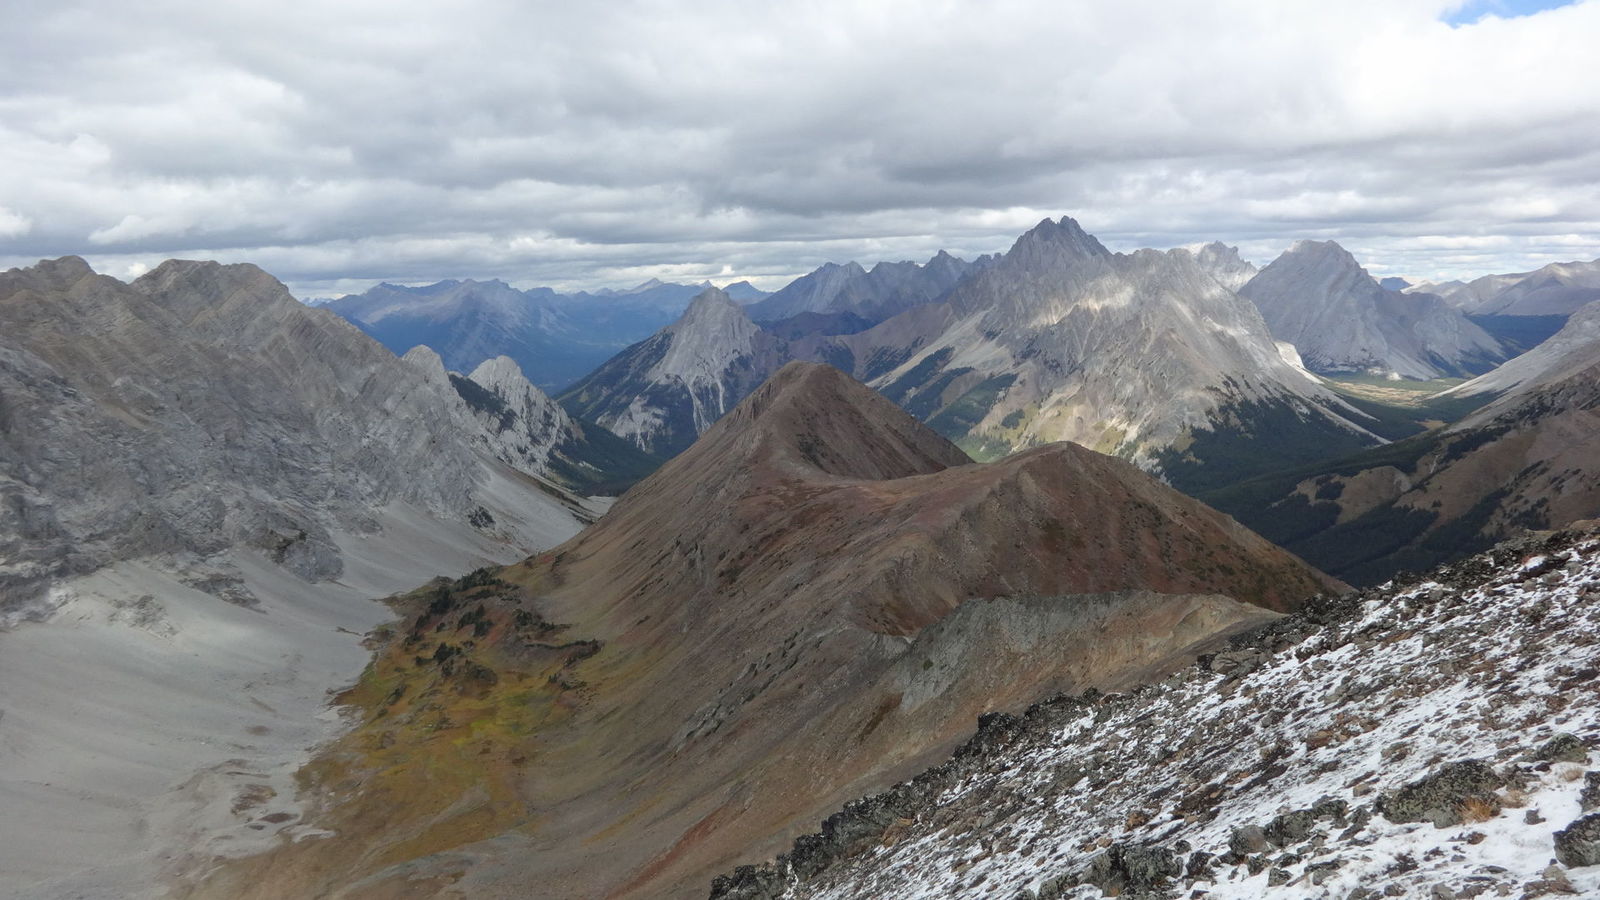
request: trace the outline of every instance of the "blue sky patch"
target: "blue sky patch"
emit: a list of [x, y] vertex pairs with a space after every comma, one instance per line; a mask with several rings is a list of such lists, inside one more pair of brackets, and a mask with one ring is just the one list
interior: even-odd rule
[[1552, 9], [1572, 5], [1575, 0], [1468, 0], [1458, 8], [1444, 15], [1444, 21], [1453, 26], [1471, 24], [1490, 14], [1503, 18], [1515, 18], [1529, 16]]

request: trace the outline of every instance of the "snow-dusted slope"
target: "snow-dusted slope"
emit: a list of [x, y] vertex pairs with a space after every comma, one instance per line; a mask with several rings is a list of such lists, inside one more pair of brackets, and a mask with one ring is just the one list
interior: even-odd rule
[[740, 306], [720, 290], [710, 288], [698, 295], [678, 321], [615, 357], [561, 395], [562, 404], [647, 451], [669, 456], [683, 449], [783, 363], [778, 340], [755, 324]]
[[1332, 242], [1300, 241], [1240, 288], [1240, 294], [1256, 303], [1274, 336], [1294, 344], [1310, 370], [1325, 373], [1360, 372], [1422, 380], [1483, 372], [1508, 356], [1497, 340], [1440, 299], [1430, 294], [1393, 292], [1381, 287], [1344, 248]]
[[1489, 393], [1509, 394], [1551, 383], [1577, 369], [1600, 361], [1600, 299], [1581, 308], [1571, 316], [1560, 331], [1532, 349], [1510, 360], [1493, 370], [1443, 392], [1439, 396], [1473, 396]]
[[1593, 528], [1512, 543], [1436, 574], [1432, 580], [1350, 596], [1272, 625], [1159, 684], [1127, 695], [1068, 697], [1037, 705], [1020, 718], [992, 715], [948, 763], [831, 817], [820, 834], [802, 837], [776, 867], [746, 868], [717, 881], [712, 898], [800, 898], [1097, 897], [1331, 898], [1600, 895], [1600, 542]]

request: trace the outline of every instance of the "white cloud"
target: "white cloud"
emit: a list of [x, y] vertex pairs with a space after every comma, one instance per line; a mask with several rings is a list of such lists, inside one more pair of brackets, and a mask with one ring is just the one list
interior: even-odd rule
[[[106, 0], [56, 5], [22, 0], [0, 11], [12, 50], [0, 84], [0, 221], [6, 264], [85, 250], [120, 267], [177, 255], [254, 260], [305, 291], [366, 280], [475, 276], [586, 287], [654, 272], [783, 278], [825, 261], [997, 250], [1043, 215], [1073, 214], [1115, 248], [1224, 239], [1268, 256], [1300, 237], [1335, 238], [1362, 249], [1373, 271], [1467, 274], [1523, 268], [1550, 255], [1600, 257], [1600, 53], [1600, 0], [1453, 27], [1442, 20], [1462, 5], [1444, 0], [1349, 0], [1345, 3], [1151, 0], [940, 2], [818, 0], [781, 7], [716, 0], [669, 6], [637, 0], [588, 5], [479, 0], [457, 4], [338, 2], [284, 14], [280, 3], [170, 0], [136, 9]], [[1447, 241], [1488, 236], [1503, 242], [1463, 250]]]
[[0, 207], [0, 237], [10, 238], [25, 235], [32, 229], [33, 223], [30, 218], [5, 207]]

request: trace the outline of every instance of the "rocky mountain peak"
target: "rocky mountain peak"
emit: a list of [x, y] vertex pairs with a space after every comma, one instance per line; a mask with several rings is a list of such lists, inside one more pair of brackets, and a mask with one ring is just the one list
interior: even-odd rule
[[1423, 380], [1485, 371], [1508, 355], [1498, 341], [1433, 295], [1417, 293], [1402, 294], [1384, 289], [1345, 248], [1336, 243], [1303, 240], [1296, 243], [1238, 290], [1255, 304], [1277, 338], [1294, 343], [1311, 370], [1323, 373], [1366, 372]]
[[1241, 257], [1237, 247], [1227, 245], [1219, 241], [1213, 241], [1193, 251], [1194, 258], [1201, 267], [1230, 289], [1236, 291], [1251, 279], [1258, 272], [1255, 266]]
[[1064, 253], [1084, 257], [1108, 257], [1112, 255], [1097, 239], [1083, 230], [1077, 221], [1066, 215], [1057, 221], [1045, 219], [1018, 239], [1007, 256], [1012, 257], [1026, 257], [1038, 254], [1058, 255]]
[[1364, 271], [1358, 260], [1345, 248], [1335, 241], [1320, 241], [1303, 239], [1297, 241], [1280, 257], [1281, 261], [1297, 263], [1301, 265], [1314, 265]]
[[711, 287], [697, 294], [678, 321], [671, 328], [675, 330], [697, 329], [712, 325], [734, 323], [740, 320], [749, 321], [741, 306], [734, 301], [721, 289]]
[[440, 355], [428, 346], [424, 345], [417, 345], [407, 352], [401, 357], [402, 361], [424, 373], [429, 380], [438, 384], [444, 384], [448, 382], [448, 371]]
[[74, 255], [70, 255], [51, 260], [42, 260], [32, 267], [24, 268], [14, 268], [4, 273], [9, 277], [18, 278], [27, 277], [55, 287], [68, 287], [82, 278], [96, 276], [94, 272], [84, 259]]
[[706, 434], [707, 443], [730, 442], [759, 444], [763, 455], [791, 467], [804, 467], [834, 476], [878, 480], [924, 474], [971, 462], [966, 454], [878, 393], [829, 365], [795, 361], [785, 365]]
[[517, 363], [508, 356], [501, 355], [485, 361], [475, 368], [468, 376], [474, 382], [485, 388], [508, 397], [512, 392], [526, 390], [532, 387]]

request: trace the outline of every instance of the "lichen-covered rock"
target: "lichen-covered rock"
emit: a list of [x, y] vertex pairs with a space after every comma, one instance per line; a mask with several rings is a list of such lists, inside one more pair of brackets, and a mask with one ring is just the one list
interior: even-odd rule
[[1389, 820], [1396, 823], [1431, 822], [1440, 829], [1461, 824], [1474, 804], [1492, 815], [1499, 813], [1501, 806], [1495, 790], [1505, 784], [1504, 778], [1481, 760], [1464, 760], [1443, 765], [1428, 776], [1406, 785], [1383, 800], [1381, 812]]
[[1533, 753], [1533, 759], [1543, 762], [1555, 762], [1586, 763], [1588, 759], [1588, 749], [1580, 739], [1569, 733], [1559, 733]]
[[1554, 840], [1556, 857], [1563, 865], [1574, 868], [1600, 865], [1600, 814], [1590, 814], [1575, 821], [1565, 829], [1555, 833]]
[[1080, 878], [1081, 883], [1094, 885], [1106, 893], [1115, 896], [1133, 895], [1164, 887], [1172, 880], [1183, 875], [1183, 866], [1172, 851], [1155, 847], [1137, 847], [1114, 843], [1103, 853], [1092, 860]]

